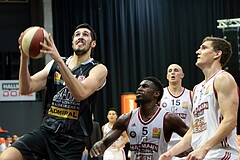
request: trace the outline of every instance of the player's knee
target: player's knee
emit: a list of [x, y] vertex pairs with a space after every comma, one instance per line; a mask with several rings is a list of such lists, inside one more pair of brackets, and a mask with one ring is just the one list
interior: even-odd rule
[[8, 148], [4, 151], [2, 152], [0, 156], [0, 160], [24, 160], [20, 152], [20, 151], [13, 147], [10, 147]]

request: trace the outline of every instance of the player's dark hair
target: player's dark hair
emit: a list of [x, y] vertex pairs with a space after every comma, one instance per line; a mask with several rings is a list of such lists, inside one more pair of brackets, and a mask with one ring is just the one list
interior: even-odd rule
[[118, 113], [116, 109], [116, 108], [111, 107], [111, 108], [108, 109], [108, 113], [110, 111], [115, 111], [118, 116]]
[[163, 95], [163, 87], [164, 87], [161, 81], [157, 78], [152, 76], [148, 76], [148, 77], [143, 78], [143, 80], [148, 80], [153, 82], [156, 88], [157, 89], [155, 90], [160, 92], [160, 95], [157, 100], [158, 103], [161, 99]]
[[79, 25], [74, 29], [74, 33], [77, 29], [82, 28], [86, 28], [90, 30], [91, 32], [92, 41], [93, 40], [97, 40], [97, 36], [95, 32], [92, 27], [88, 24], [86, 23], [84, 23]]

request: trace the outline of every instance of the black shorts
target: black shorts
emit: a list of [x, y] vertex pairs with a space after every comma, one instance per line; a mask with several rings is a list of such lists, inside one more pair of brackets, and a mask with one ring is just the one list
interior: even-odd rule
[[23, 136], [17, 141], [15, 141], [12, 145], [12, 147], [14, 147], [18, 149], [24, 157], [28, 160], [40, 160], [44, 159], [49, 160], [81, 160], [83, 150], [85, 149], [85, 142], [81, 141], [61, 135], [52, 133], [48, 133], [48, 130], [38, 129]]

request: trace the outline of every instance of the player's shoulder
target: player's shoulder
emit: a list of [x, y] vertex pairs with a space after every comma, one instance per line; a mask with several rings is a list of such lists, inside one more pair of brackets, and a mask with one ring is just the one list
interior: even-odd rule
[[234, 78], [230, 73], [226, 71], [222, 71], [221, 73], [217, 74], [215, 78], [214, 79], [214, 85], [222, 85], [220, 86], [228, 85], [230, 83], [235, 83], [235, 79]]
[[97, 73], [102, 74], [107, 75], [108, 71], [107, 67], [103, 64], [99, 63], [100, 64], [96, 64], [91, 70], [91, 72], [96, 72], [94, 73], [99, 72]]
[[131, 112], [127, 113], [125, 113], [120, 116], [117, 120], [118, 121], [121, 123], [126, 123], [130, 120], [131, 116]]
[[107, 127], [108, 123], [106, 123], [102, 125], [102, 129], [104, 129], [106, 125]]
[[118, 119], [125, 121], [125, 120], [129, 120], [131, 116], [131, 112], [127, 112], [129, 113], [125, 113], [121, 114], [121, 115]]
[[223, 70], [218, 74], [216, 75], [215, 79], [219, 79], [219, 80], [223, 79], [228, 78], [232, 79], [233, 77], [230, 73], [224, 70]]
[[126, 130], [130, 117], [130, 114], [128, 113], [124, 113], [126, 114], [122, 114], [117, 120], [114, 125], [114, 127], [119, 129]]
[[96, 67], [99, 67], [106, 71], [108, 70], [106, 66], [104, 64], [100, 63], [101, 64], [97, 64]]

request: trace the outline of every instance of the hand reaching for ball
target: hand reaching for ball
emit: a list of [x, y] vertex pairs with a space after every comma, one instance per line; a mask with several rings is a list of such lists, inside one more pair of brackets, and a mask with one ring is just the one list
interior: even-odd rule
[[55, 60], [55, 62], [62, 61], [62, 58], [59, 53], [56, 47], [53, 39], [50, 33], [49, 34], [46, 38], [45, 36], [45, 39], [46, 43], [40, 42], [40, 44], [42, 47], [41, 51], [40, 49], [40, 54], [44, 54], [43, 55], [47, 54], [51, 56], [51, 58]]

